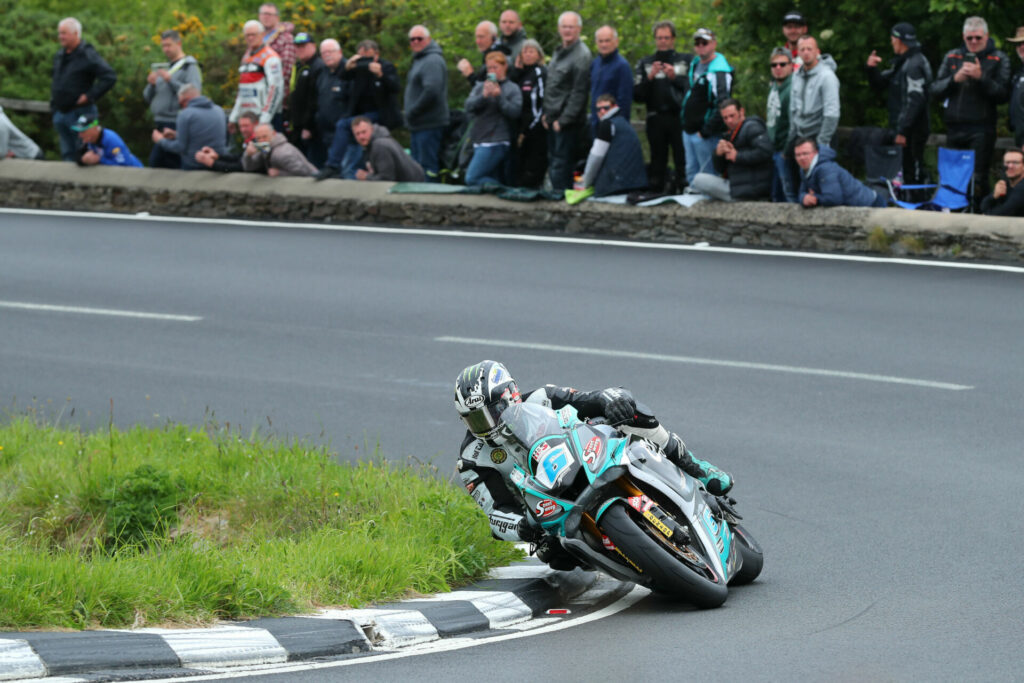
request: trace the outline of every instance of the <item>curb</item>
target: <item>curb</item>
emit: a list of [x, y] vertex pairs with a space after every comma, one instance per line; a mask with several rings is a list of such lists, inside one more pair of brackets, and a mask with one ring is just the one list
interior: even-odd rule
[[256, 619], [200, 629], [165, 629], [103, 630], [76, 632], [0, 632], [0, 681], [67, 676], [88, 676], [89, 681], [137, 680], [141, 677], [169, 677], [198, 675], [226, 667], [249, 666], [335, 658], [411, 646], [456, 636], [497, 632], [520, 625], [570, 601], [582, 607], [595, 604], [621, 592], [626, 585], [585, 571], [556, 572], [535, 560], [493, 570], [488, 578], [461, 590], [366, 609], [325, 610], [310, 616]]

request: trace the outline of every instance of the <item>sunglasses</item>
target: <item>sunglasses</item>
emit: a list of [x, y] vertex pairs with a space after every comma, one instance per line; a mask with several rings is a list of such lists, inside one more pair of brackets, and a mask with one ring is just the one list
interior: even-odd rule
[[694, 45], [697, 46], [702, 46], [706, 45], [710, 42], [709, 41], [704, 39], [698, 39], [694, 40]]
[[425, 38], [420, 36], [413, 36], [415, 37], [410, 37], [409, 40], [411, 42], [421, 42], [425, 40]]
[[967, 41], [980, 41], [984, 40], [985, 36], [966, 36], [963, 38]]
[[769, 65], [773, 68], [780, 68], [785, 67], [790, 65], [790, 62], [774, 62]]
[[599, 112], [603, 111], [607, 111], [611, 109], [613, 107], [610, 105], [598, 105], [595, 110]]

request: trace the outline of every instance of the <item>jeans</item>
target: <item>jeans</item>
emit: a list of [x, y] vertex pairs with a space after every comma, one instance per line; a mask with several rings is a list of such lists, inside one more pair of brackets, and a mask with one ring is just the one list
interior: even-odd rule
[[[349, 151], [352, 146], [358, 148], [351, 130], [351, 124], [354, 117], [342, 117], [336, 124], [333, 139], [327, 154], [326, 166], [337, 168], [342, 171], [342, 177], [354, 178], [354, 166], [358, 164], [361, 157], [361, 153], [353, 159]], [[359, 115], [369, 119], [374, 123], [379, 123], [379, 115], [376, 110]]]
[[714, 151], [720, 138], [716, 136], [702, 138], [699, 133], [687, 133], [682, 134], [686, 160], [686, 177], [688, 183], [692, 183], [696, 174], [701, 172], [716, 175], [712, 161]]
[[798, 187], [794, 185], [793, 178], [790, 165], [782, 152], [775, 152], [772, 157], [773, 168], [771, 198], [773, 202], [798, 203], [797, 193]]
[[440, 170], [439, 161], [440, 149], [444, 131], [444, 126], [433, 128], [411, 131], [410, 150], [412, 158], [424, 169], [428, 181], [436, 181]]
[[573, 175], [576, 163], [578, 150], [578, 140], [583, 129], [581, 125], [574, 125], [562, 126], [559, 132], [555, 132], [551, 127], [548, 131], [548, 142], [549, 174], [553, 191], [560, 191], [573, 188]]
[[59, 137], [61, 156], [64, 161], [76, 162], [80, 141], [77, 133], [70, 128], [80, 116], [86, 116], [90, 121], [98, 118], [98, 110], [94, 103], [73, 109], [68, 112], [57, 111], [53, 113], [52, 120]]
[[505, 144], [478, 146], [474, 147], [473, 155], [466, 172], [465, 183], [469, 186], [481, 185], [487, 183], [493, 184], [502, 183], [505, 169], [509, 155], [510, 146]]

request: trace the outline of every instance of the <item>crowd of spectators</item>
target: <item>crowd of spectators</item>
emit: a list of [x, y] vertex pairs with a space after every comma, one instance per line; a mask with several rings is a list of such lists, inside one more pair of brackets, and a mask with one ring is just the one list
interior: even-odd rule
[[[806, 206], [884, 206], [888, 199], [865, 185], [836, 163], [836, 137], [841, 108], [836, 60], [822, 51], [803, 14], [794, 10], [783, 15], [779, 46], [766, 50], [770, 79], [766, 120], [750, 115], [733, 95], [736, 75], [713, 30], [703, 27], [684, 34], [693, 52], [677, 50], [677, 26], [667, 19], [653, 25], [653, 52], [631, 66], [620, 52], [617, 28], [603, 24], [593, 33], [595, 55], [583, 39], [583, 18], [574, 11], [563, 12], [557, 20], [558, 47], [548, 60], [539, 42], [527, 36], [518, 12], [507, 8], [497, 22], [480, 20], [473, 36], [480, 60], [458, 59], [453, 66], [471, 88], [462, 108], [468, 123], [462, 178], [467, 185], [498, 184], [595, 194], [700, 192], [720, 201], [769, 200]], [[375, 40], [362, 40], [348, 59], [338, 41], [295, 32], [273, 3], [265, 3], [242, 29], [246, 49], [240, 60], [238, 91], [229, 113], [203, 95], [202, 68], [173, 29], [159, 34], [165, 61], [152, 64], [142, 94], [154, 118], [149, 166], [358, 180], [439, 180], [444, 163], [443, 147], [460, 113], [449, 111], [449, 57], [422, 23], [408, 30], [411, 65], [403, 83], [394, 64], [383, 58]], [[965, 19], [961, 43], [948, 51], [934, 72], [910, 23], [898, 22], [891, 30], [892, 62], [872, 50], [863, 64], [869, 85], [884, 95], [889, 121], [876, 142], [902, 147], [902, 183], [925, 181], [924, 152], [929, 133], [929, 105], [940, 106], [950, 148], [974, 150], [974, 207], [1003, 215], [1023, 215], [1024, 67], [1011, 78], [1011, 58], [996, 48], [983, 17]], [[83, 36], [81, 23], [70, 17], [59, 22], [50, 105], [63, 159], [84, 164], [142, 166], [117, 133], [101, 126], [97, 105], [118, 77]], [[41, 158], [43, 152], [0, 112], [0, 155]], [[1003, 155], [1004, 172], [992, 187], [990, 175], [1000, 106], [1005, 103], [1017, 147]], [[645, 105], [649, 163], [631, 121], [633, 102]], [[1024, 26], [1007, 39], [1024, 63]], [[407, 153], [391, 134], [399, 127], [408, 127], [411, 150]]]

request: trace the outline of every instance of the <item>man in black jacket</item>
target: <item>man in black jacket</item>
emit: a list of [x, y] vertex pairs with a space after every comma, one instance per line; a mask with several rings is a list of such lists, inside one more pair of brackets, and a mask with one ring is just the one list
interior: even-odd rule
[[691, 184], [692, 189], [723, 201], [752, 200], [767, 200], [771, 195], [773, 145], [763, 120], [756, 116], [747, 117], [740, 101], [728, 97], [719, 104], [719, 112], [727, 130], [716, 146], [713, 161], [718, 176], [702, 172], [697, 174]]
[[1019, 149], [1012, 149], [1005, 152], [1003, 157], [1004, 177], [997, 181], [992, 193], [984, 198], [981, 205], [982, 212], [987, 215], [1024, 217], [1024, 181], [1024, 153]]
[[296, 60], [290, 76], [288, 104], [287, 108], [289, 123], [287, 138], [295, 146], [303, 151], [308, 159], [316, 165], [321, 164], [326, 153], [316, 133], [317, 90], [316, 85], [320, 70], [325, 68], [323, 61], [317, 54], [317, 45], [308, 32], [299, 32], [294, 38]]
[[917, 183], [922, 181], [922, 164], [925, 144], [929, 135], [929, 117], [927, 103], [927, 94], [932, 75], [930, 64], [922, 52], [913, 26], [905, 21], [894, 25], [890, 38], [893, 50], [896, 56], [891, 68], [881, 72], [878, 67], [883, 58], [873, 50], [867, 61], [867, 70], [869, 81], [874, 88], [879, 90], [886, 89], [889, 118], [889, 128], [893, 135], [893, 143], [903, 147], [903, 178], [906, 183]]
[[59, 137], [62, 158], [66, 161], [77, 162], [79, 143], [78, 134], [70, 128], [82, 115], [93, 121], [99, 116], [96, 103], [116, 82], [116, 74], [90, 44], [82, 40], [82, 25], [76, 18], [68, 17], [58, 23], [58, 38], [61, 48], [54, 57], [53, 62], [50, 108], [53, 113], [52, 120]]
[[1013, 75], [1009, 107], [1009, 128], [1014, 134], [1015, 145], [1019, 147], [1024, 146], [1024, 26], [1018, 26], [1014, 37], [1007, 38], [1007, 41], [1014, 44], [1016, 52], [1022, 63], [1022, 67]]
[[[672, 21], [661, 21], [655, 24], [653, 32], [657, 51], [636, 63], [634, 78], [634, 101], [646, 104], [647, 117], [645, 127], [651, 153], [649, 172], [650, 189], [656, 192], [681, 190], [685, 185], [685, 155], [682, 139], [681, 109], [688, 85], [688, 70], [694, 55], [675, 51], [676, 28]], [[670, 149], [673, 155], [675, 167], [675, 179], [667, 178], [668, 157]]]
[[1007, 100], [1009, 92], [1010, 64], [1006, 54], [996, 49], [989, 36], [987, 24], [981, 17], [974, 16], [966, 19], [963, 28], [963, 44], [947, 53], [930, 90], [931, 96], [942, 102], [947, 130], [947, 146], [956, 149], [972, 149], [975, 153], [975, 201], [989, 193], [989, 174], [996, 137], [996, 107]]

